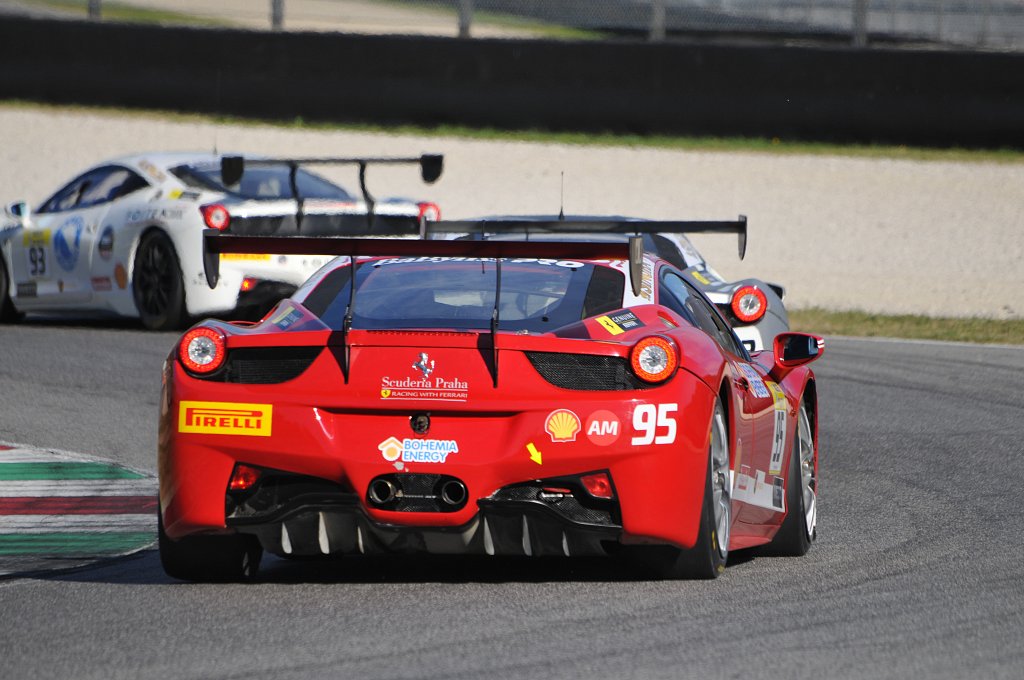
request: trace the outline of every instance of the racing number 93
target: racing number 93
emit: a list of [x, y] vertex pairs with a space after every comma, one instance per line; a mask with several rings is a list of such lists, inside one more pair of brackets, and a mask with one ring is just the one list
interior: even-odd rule
[[43, 247], [30, 246], [27, 251], [29, 270], [29, 275], [35, 277], [45, 276], [47, 272], [47, 264], [46, 251]]
[[633, 429], [637, 434], [632, 437], [631, 445], [670, 444], [675, 442], [677, 430], [675, 415], [678, 409], [678, 405], [674, 403], [664, 404], [641, 404], [633, 411]]

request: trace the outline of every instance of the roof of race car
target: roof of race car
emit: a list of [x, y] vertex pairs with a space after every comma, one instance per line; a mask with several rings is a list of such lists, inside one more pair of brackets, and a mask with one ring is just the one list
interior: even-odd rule
[[219, 164], [223, 154], [208, 152], [145, 152], [114, 157], [95, 164], [87, 170], [113, 165], [121, 165], [132, 169], [157, 184], [162, 184], [170, 180], [179, 181], [167, 171], [171, 168], [179, 165], [192, 164]]

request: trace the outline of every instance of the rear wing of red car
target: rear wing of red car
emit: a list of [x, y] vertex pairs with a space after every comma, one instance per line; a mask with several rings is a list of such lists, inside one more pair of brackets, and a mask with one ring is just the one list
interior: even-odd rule
[[[736, 222], [645, 221], [620, 219], [606, 220], [536, 220], [418, 221], [419, 239], [384, 238], [287, 236], [236, 236], [209, 229], [204, 231], [204, 268], [208, 284], [213, 288], [219, 278], [220, 255], [224, 253], [257, 254], [309, 254], [347, 256], [353, 259], [360, 256], [465, 257], [494, 258], [496, 267], [494, 304], [490, 324], [494, 387], [498, 385], [498, 334], [502, 259], [521, 257], [581, 260], [628, 260], [630, 281], [635, 296], [640, 294], [644, 262], [643, 233], [738, 233], [741, 258], [745, 254], [747, 221], [743, 215]], [[627, 234], [628, 240], [490, 240], [483, 238], [490, 234], [533, 233], [564, 234], [570, 224], [572, 234]], [[347, 339], [355, 308], [356, 286], [352, 284], [341, 333], [342, 371], [348, 381], [350, 359]], [[480, 235], [480, 239], [430, 239], [431, 235], [454, 233]]]
[[[220, 253], [268, 254], [294, 254], [348, 256], [383, 256], [486, 257], [491, 258], [528, 257], [564, 259], [613, 259], [629, 261], [630, 281], [634, 294], [639, 294], [644, 253], [642, 234], [687, 233], [734, 233], [738, 235], [738, 249], [741, 260], [745, 255], [747, 240], [747, 217], [741, 215], [736, 221], [667, 221], [616, 219], [574, 219], [570, 220], [494, 219], [455, 221], [409, 221], [408, 236], [417, 235], [420, 239], [382, 238], [365, 238], [368, 234], [339, 237], [279, 236], [242, 236], [226, 234], [210, 229], [204, 231], [204, 267], [208, 285], [214, 288], [219, 278]], [[529, 240], [531, 234], [552, 234], [594, 235], [595, 239], [609, 234], [628, 235], [627, 241], [601, 240]], [[491, 240], [489, 235], [523, 234], [523, 240]], [[440, 234], [466, 234], [474, 238], [447, 240], [431, 238]]]

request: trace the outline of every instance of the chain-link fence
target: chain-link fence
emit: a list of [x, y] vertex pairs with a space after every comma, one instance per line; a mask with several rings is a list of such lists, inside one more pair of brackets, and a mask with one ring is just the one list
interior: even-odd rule
[[[95, 17], [108, 15], [107, 9], [126, 6], [221, 18], [226, 22], [256, 27], [292, 30], [334, 30], [352, 32], [430, 33], [468, 37], [525, 37], [682, 39], [808, 41], [861, 45], [903, 45], [1008, 50], [1024, 50], [1024, 0], [223, 0], [213, 3], [192, 0], [76, 0]], [[29, 5], [40, 0], [0, 0], [0, 9], [6, 3]]]

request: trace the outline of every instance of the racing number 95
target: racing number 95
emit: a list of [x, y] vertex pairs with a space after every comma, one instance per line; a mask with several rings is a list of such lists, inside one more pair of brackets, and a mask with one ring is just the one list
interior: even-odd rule
[[675, 415], [678, 409], [678, 405], [674, 403], [665, 404], [641, 404], [633, 411], [633, 429], [637, 434], [632, 437], [632, 445], [669, 444], [674, 443], [677, 431]]

